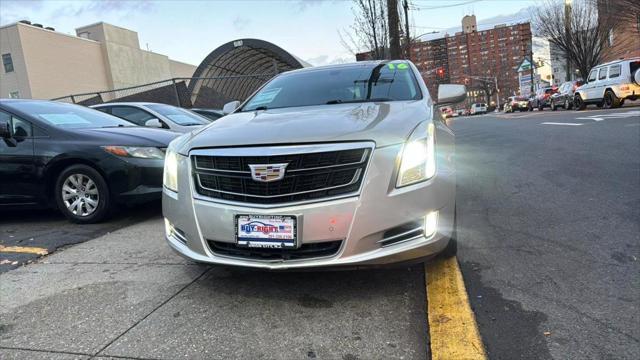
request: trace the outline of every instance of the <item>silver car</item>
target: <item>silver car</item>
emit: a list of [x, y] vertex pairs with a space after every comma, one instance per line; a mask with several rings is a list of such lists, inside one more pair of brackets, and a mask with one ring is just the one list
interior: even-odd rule
[[[180, 254], [199, 262], [275, 270], [376, 265], [422, 260], [442, 252], [447, 255], [456, 254], [455, 207], [456, 176], [454, 153], [454, 135], [435, 105], [416, 67], [408, 61], [368, 62], [302, 69], [281, 74], [270, 81], [240, 106], [238, 102], [227, 104], [224, 111], [231, 113], [200, 130], [181, 136], [169, 145], [165, 163], [163, 201], [166, 236], [169, 245]], [[440, 85], [438, 105], [451, 104], [464, 100], [466, 91], [463, 85]]]
[[208, 119], [188, 110], [174, 106], [160, 103], [140, 102], [115, 102], [91, 106], [93, 108], [110, 114], [126, 120], [140, 126], [162, 128], [176, 132], [183, 133], [189, 132], [210, 123]]

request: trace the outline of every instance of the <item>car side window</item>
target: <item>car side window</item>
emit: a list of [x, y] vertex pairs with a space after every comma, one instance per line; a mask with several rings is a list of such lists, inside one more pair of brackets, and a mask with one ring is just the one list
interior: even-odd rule
[[596, 71], [595, 69], [591, 71], [588, 78], [588, 82], [592, 82], [596, 80], [597, 74], [597, 69]]
[[609, 67], [609, 78], [615, 78], [620, 76], [621, 70], [621, 65], [619, 64], [617, 65], [613, 65]]
[[25, 138], [33, 136], [33, 131], [31, 123], [27, 121], [23, 120], [3, 111], [0, 111], [0, 120], [4, 121], [9, 123], [12, 136], [18, 138]]
[[141, 126], [144, 126], [146, 121], [156, 118], [156, 117], [145, 111], [134, 107], [128, 106], [115, 106], [111, 108], [111, 114]]
[[607, 68], [604, 68], [604, 67], [599, 70], [598, 80], [602, 80], [607, 78]]

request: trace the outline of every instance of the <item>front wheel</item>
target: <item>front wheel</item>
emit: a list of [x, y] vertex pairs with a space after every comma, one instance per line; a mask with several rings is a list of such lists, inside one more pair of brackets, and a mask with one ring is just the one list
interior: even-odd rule
[[442, 258], [448, 258], [456, 256], [457, 252], [457, 217], [455, 207], [454, 209], [454, 217], [452, 234], [450, 239], [447, 245], [444, 250], [442, 250], [438, 256]]
[[569, 99], [565, 99], [564, 104], [563, 106], [565, 110], [570, 110], [572, 108], [572, 104], [570, 103]]
[[585, 102], [581, 99], [580, 95], [576, 95], [574, 99], [574, 106], [576, 110], [583, 110], [587, 107], [586, 106]]
[[61, 172], [57, 179], [55, 186], [55, 191], [56, 203], [59, 209], [70, 221], [83, 224], [90, 223], [95, 223], [104, 219], [109, 214], [110, 201], [110, 197], [107, 184], [102, 175], [92, 168], [88, 166], [79, 164], [70, 166]]
[[550, 108], [552, 111], [556, 111], [557, 109], [554, 102], [551, 102], [550, 104]]

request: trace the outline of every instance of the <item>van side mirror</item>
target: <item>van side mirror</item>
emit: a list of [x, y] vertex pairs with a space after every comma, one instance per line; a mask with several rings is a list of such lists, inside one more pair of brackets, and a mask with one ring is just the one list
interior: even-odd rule
[[7, 139], [11, 138], [11, 134], [10, 127], [9, 123], [4, 121], [0, 121], [0, 138], [4, 138]]
[[163, 128], [163, 126], [159, 119], [155, 118], [151, 119], [150, 119], [145, 122], [145, 126], [148, 127]]
[[226, 103], [223, 107], [222, 112], [226, 115], [231, 113], [235, 111], [239, 106], [240, 105], [240, 101], [232, 101], [228, 103]]
[[461, 102], [466, 99], [466, 89], [465, 85], [451, 84], [441, 84], [438, 88], [438, 98], [437, 105], [453, 104]]

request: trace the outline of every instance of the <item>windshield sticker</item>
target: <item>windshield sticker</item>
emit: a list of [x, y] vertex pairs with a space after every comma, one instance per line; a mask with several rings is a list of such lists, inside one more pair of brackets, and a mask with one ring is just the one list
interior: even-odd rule
[[405, 63], [401, 63], [397, 65], [397, 69], [400, 70], [404, 70], [408, 69], [408, 65]]
[[273, 89], [267, 90], [262, 92], [258, 94], [252, 99], [248, 105], [249, 107], [262, 105], [264, 104], [268, 104], [272, 102], [281, 90], [281, 88], [275, 88]]
[[75, 114], [71, 113], [67, 113], [65, 114], [37, 114], [42, 118], [53, 125], [79, 124], [91, 124], [91, 122]]
[[395, 70], [395, 64], [391, 63], [390, 64], [389, 62], [388, 67], [390, 70]]

